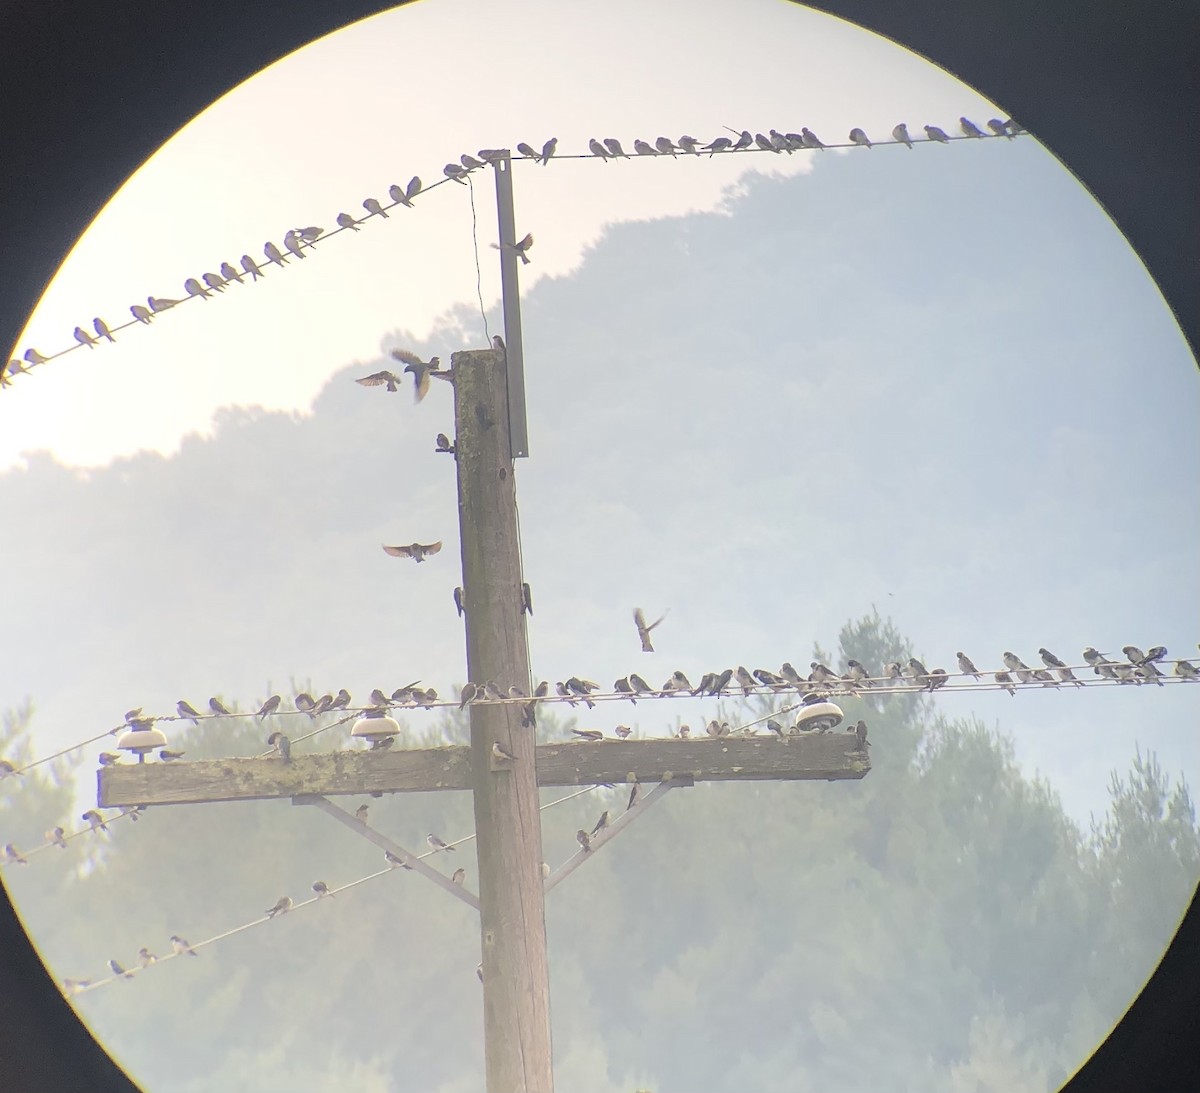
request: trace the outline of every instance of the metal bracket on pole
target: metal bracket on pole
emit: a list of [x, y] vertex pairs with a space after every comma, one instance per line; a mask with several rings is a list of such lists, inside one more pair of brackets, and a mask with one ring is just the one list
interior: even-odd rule
[[694, 783], [692, 776], [678, 775], [659, 783], [637, 802], [592, 839], [589, 851], [580, 850], [545, 879], [543, 889], [547, 893], [562, 880], [592, 857], [596, 851], [617, 835], [652, 804], [673, 788], [691, 787]]
[[480, 903], [475, 895], [426, 864], [419, 858], [320, 795], [302, 795], [291, 798], [293, 805], [313, 805], [357, 832], [365, 838], [399, 858], [403, 864], [424, 876], [453, 896], [479, 911]]
[[518, 275], [518, 256], [514, 246], [517, 240], [511, 172], [512, 165], [509, 149], [503, 149], [493, 162], [496, 185], [500, 250], [502, 305], [504, 330], [511, 458], [529, 457]]

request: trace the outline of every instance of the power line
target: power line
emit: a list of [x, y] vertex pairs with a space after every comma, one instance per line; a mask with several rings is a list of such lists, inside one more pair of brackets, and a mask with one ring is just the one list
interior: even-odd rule
[[[240, 270], [233, 271], [234, 275], [205, 274], [203, 286], [196, 279], [196, 291], [190, 291], [184, 281], [185, 298], [173, 300], [159, 308], [132, 305], [144, 312], [144, 317], [131, 319], [114, 326], [107, 325], [99, 316], [94, 321], [94, 335], [77, 326], [76, 343], [47, 355], [31, 347], [26, 349], [22, 358], [13, 358], [0, 371], [0, 389], [10, 384], [13, 377], [31, 372], [38, 367], [78, 350], [95, 348], [99, 341], [138, 325], [148, 325], [165, 311], [197, 299], [207, 299], [214, 291], [220, 293], [233, 281], [240, 282], [243, 276], [252, 276], [245, 266]], [[775, 147], [764, 147], [754, 144], [744, 147], [722, 147], [710, 151], [713, 141], [706, 145], [697, 144], [696, 150], [690, 152], [670, 142], [676, 151], [668, 153], [652, 151], [647, 154], [599, 154], [592, 152], [559, 155], [555, 151], [551, 157], [556, 160], [619, 159], [658, 159], [694, 155], [698, 158], [732, 154], [788, 154], [860, 147], [860, 142], [852, 142], [812, 145], [797, 144], [794, 140], [784, 142]], [[1012, 131], [989, 133], [968, 136], [914, 137], [907, 141], [896, 139], [869, 142], [871, 147], [907, 145], [910, 149], [918, 144], [947, 143], [976, 139], [989, 140], [1004, 138], [1011, 139], [1025, 134], [1025, 130], [1015, 126], [1010, 119], [1006, 126], [1013, 126]], [[401, 205], [410, 205], [415, 193], [386, 205], [378, 204], [380, 214], [372, 211], [360, 221], [350, 218], [350, 222], [327, 231], [320, 228], [320, 234], [312, 239], [300, 238], [296, 249], [312, 249], [318, 244], [324, 244], [337, 235], [357, 231], [363, 223]], [[473, 171], [487, 165], [464, 154], [462, 166], [447, 164], [443, 172], [446, 177], [419, 189], [418, 194], [422, 195], [450, 182], [463, 182], [470, 187], [473, 233], [476, 221], [473, 188], [470, 177]], [[289, 257], [276, 249], [277, 258], [268, 256], [270, 261], [282, 269]], [[477, 288], [482, 310], [481, 280], [478, 257], [478, 244], [476, 239]], [[514, 161], [526, 160], [538, 163], [543, 162], [538, 155], [509, 156]], [[265, 271], [256, 265], [256, 273], [251, 280], [265, 275]], [[232, 269], [231, 263], [225, 262], [222, 267]], [[477, 166], [466, 166], [468, 159]], [[488, 326], [484, 315], [485, 333]], [[349, 214], [338, 214], [339, 218]]]
[[[170, 952], [145, 965], [128, 968], [124, 975], [112, 974], [96, 981], [65, 980], [74, 986], [65, 990], [71, 996], [88, 993], [114, 982], [120, 978], [130, 978], [179, 956], [185, 955], [274, 920], [278, 915], [270, 916], [264, 915], [195, 943], [190, 943], [187, 948]], [[330, 889], [328, 895], [333, 896], [395, 871], [403, 866], [389, 865], [388, 867], [356, 879], [336, 888]], [[539, 806], [539, 813], [601, 788], [597, 785], [591, 785], [562, 796]], [[327, 897], [318, 895], [292, 905], [286, 913], [291, 913], [321, 901]], [[476, 839], [474, 831], [446, 844], [447, 847], [456, 847]], [[440, 847], [412, 857], [422, 860], [442, 851]]]

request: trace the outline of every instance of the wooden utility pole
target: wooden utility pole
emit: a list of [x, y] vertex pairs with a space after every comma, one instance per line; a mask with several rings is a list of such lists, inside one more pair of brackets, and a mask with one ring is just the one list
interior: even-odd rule
[[[540, 820], [533, 727], [521, 728], [522, 708], [514, 703], [470, 707], [471, 759], [480, 891], [486, 1075], [488, 1093], [552, 1093], [553, 1085]], [[527, 647], [504, 351], [462, 351], [452, 354], [455, 398], [456, 452], [468, 678], [479, 685], [494, 681], [506, 695], [514, 684], [528, 694], [531, 686]], [[499, 761], [492, 753], [496, 741], [516, 759]]]

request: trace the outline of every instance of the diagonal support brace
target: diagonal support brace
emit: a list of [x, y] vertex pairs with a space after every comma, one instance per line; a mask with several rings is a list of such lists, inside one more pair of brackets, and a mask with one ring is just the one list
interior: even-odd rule
[[581, 849], [545, 879], [543, 889], [547, 893], [567, 876], [591, 858], [597, 850], [617, 835], [644, 812], [647, 808], [673, 788], [686, 788], [695, 784], [691, 775], [675, 775], [662, 781], [615, 820], [610, 822], [604, 830], [592, 839], [589, 850], [585, 851]]
[[427, 864], [419, 858], [322, 796], [318, 795], [302, 795], [291, 798], [293, 805], [313, 805], [383, 849], [390, 852], [405, 864], [478, 912], [480, 908], [478, 897]]

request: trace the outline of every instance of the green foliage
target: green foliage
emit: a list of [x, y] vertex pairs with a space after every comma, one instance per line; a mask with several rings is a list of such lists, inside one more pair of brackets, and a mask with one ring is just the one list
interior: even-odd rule
[[[1112, 775], [1110, 812], [1086, 834], [1067, 818], [1049, 786], [1020, 772], [1008, 739], [974, 721], [937, 718], [920, 696], [844, 699], [847, 718], [870, 721], [873, 770], [860, 783], [710, 783], [673, 791], [549, 897], [547, 906], [557, 1073], [561, 1087], [589, 1091], [707, 1089], [1040, 1093], [1066, 1080], [1122, 1014], [1166, 946], [1200, 874], [1200, 836], [1187, 786], [1171, 784], [1152, 754], [1138, 754], [1126, 776]], [[482, 1065], [477, 922], [469, 910], [404, 870], [387, 870], [378, 849], [314, 810], [282, 801], [156, 808], [100, 837], [87, 836], [2, 873], [46, 960], [58, 976], [100, 977], [110, 956], [130, 965], [143, 944], [162, 954], [172, 932], [196, 941], [253, 921], [284, 892], [302, 902], [318, 877], [334, 887], [380, 872], [352, 888], [76, 1001], [91, 1026], [149, 1090], [477, 1089]], [[0, 783], [3, 834], [31, 846], [72, 810], [66, 765], [51, 764]], [[474, 826], [467, 794], [399, 794], [369, 802], [372, 824], [412, 850], [423, 851], [426, 831], [457, 839]], [[624, 809], [628, 790], [619, 786], [578, 796], [543, 815], [544, 859], [555, 865], [575, 852], [574, 831]], [[183, 729], [180, 744], [192, 758], [261, 752], [266, 730], [247, 716]], [[842, 628], [834, 660], [876, 664], [910, 656], [910, 645], [876, 613]], [[467, 740], [467, 717], [452, 709], [422, 733], [405, 727], [397, 747]], [[31, 710], [6, 716], [0, 754], [28, 758]], [[726, 699], [722, 717], [744, 721], [783, 704], [776, 698]], [[348, 725], [297, 744], [299, 750], [347, 747]], [[477, 872], [470, 843], [430, 864]], [[539, 739], [561, 738], [574, 721], [539, 715]]]

